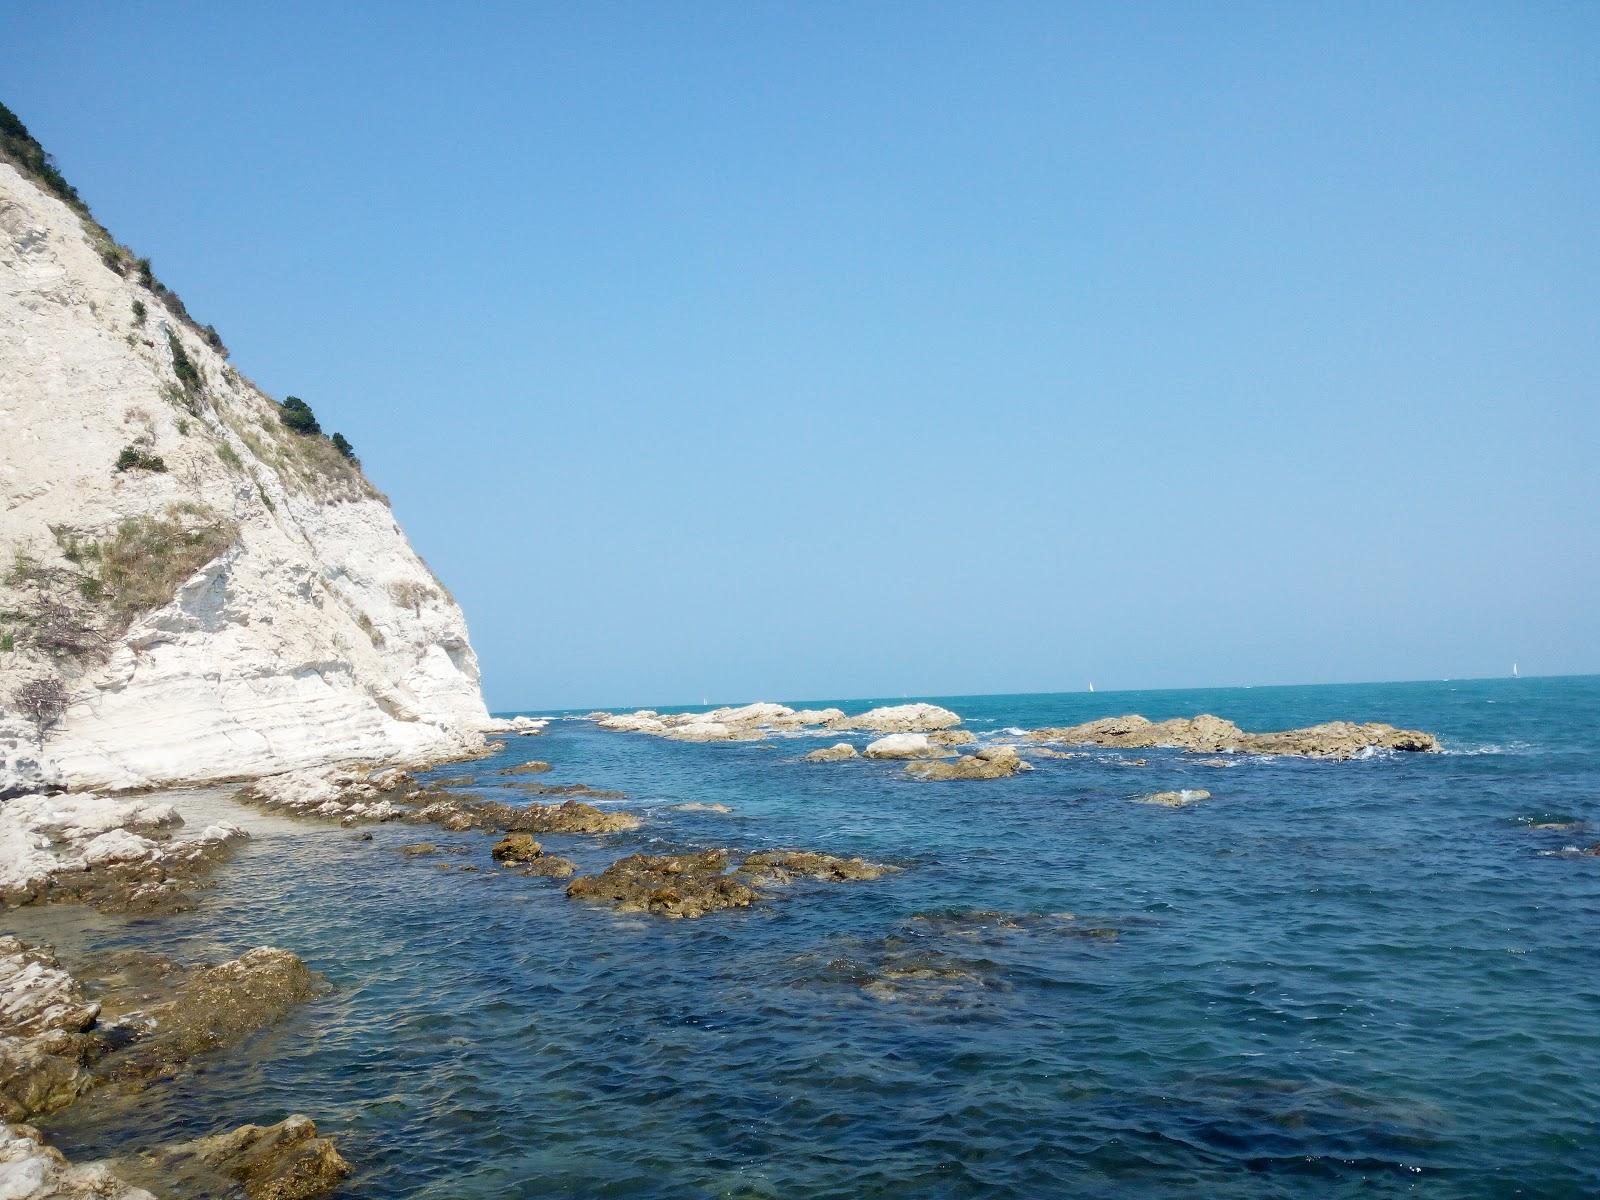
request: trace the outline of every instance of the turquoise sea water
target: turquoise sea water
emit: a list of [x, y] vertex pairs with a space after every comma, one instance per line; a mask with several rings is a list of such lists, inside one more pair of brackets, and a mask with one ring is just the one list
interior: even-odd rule
[[[678, 1197], [1561, 1197], [1600, 1195], [1600, 859], [1563, 853], [1600, 840], [1600, 677], [1564, 679], [946, 699], [980, 735], [1138, 710], [1153, 718], [1210, 711], [1262, 730], [1348, 717], [1437, 731], [1449, 752], [1332, 763], [1269, 758], [1218, 770], [1176, 751], [1039, 761], [1033, 773], [991, 783], [907, 781], [892, 763], [801, 764], [815, 738], [736, 745], [684, 745], [558, 720], [545, 738], [515, 739], [476, 775], [534, 756], [557, 764], [546, 780], [624, 789], [647, 822], [633, 835], [543, 840], [588, 870], [641, 849], [793, 845], [892, 861], [908, 869], [872, 884], [802, 884], [784, 901], [686, 923], [618, 916], [565, 901], [559, 884], [493, 868], [487, 836], [379, 826], [369, 844], [342, 830], [268, 828], [194, 913], [144, 922], [96, 921], [73, 951], [142, 944], [210, 957], [265, 943], [294, 948], [338, 986], [275, 1031], [115, 1110], [83, 1106], [46, 1125], [73, 1157], [308, 1112], [357, 1167], [349, 1198]], [[464, 874], [393, 849], [422, 835], [483, 870]], [[1214, 798], [1180, 811], [1129, 802], [1140, 792], [1204, 786]], [[685, 800], [729, 804], [730, 815], [672, 811]], [[1580, 832], [1533, 831], [1530, 822], [1586, 820]]]

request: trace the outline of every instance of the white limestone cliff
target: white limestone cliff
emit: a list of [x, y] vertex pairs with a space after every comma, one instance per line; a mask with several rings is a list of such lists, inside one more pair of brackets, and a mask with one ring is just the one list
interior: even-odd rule
[[[254, 777], [333, 762], [413, 763], [449, 757], [477, 748], [489, 723], [462, 611], [409, 544], [383, 497], [323, 439], [286, 429], [278, 406], [239, 375], [198, 330], [175, 314], [97, 226], [0, 157], [0, 710], [13, 708], [16, 686], [48, 672], [66, 679], [71, 703], [43, 748], [73, 788], [116, 789]], [[126, 612], [131, 586], [109, 595], [95, 556], [117, 539], [137, 553], [139, 524], [189, 539], [204, 559], [143, 611]], [[17, 557], [54, 577], [59, 591], [78, 596], [100, 643], [90, 653], [63, 653], [45, 643]], [[114, 469], [126, 448], [159, 458], [166, 470]], [[12, 739], [7, 768], [47, 776]]]

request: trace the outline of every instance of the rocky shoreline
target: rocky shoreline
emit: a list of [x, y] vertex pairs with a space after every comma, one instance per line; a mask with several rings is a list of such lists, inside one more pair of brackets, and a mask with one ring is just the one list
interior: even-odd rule
[[[61, 966], [50, 947], [5, 936], [0, 939], [0, 1179], [7, 1199], [242, 1196], [270, 1200], [327, 1195], [352, 1168], [307, 1115], [216, 1132], [192, 1141], [148, 1147], [114, 1161], [73, 1166], [27, 1121], [107, 1092], [140, 1088], [273, 1023], [326, 988], [326, 982], [290, 952], [263, 946], [220, 964], [181, 964], [151, 953], [109, 956], [76, 979]], [[562, 888], [566, 899], [607, 911], [682, 921], [780, 900], [803, 885], [870, 882], [905, 868], [807, 849], [719, 847], [625, 854], [588, 873], [538, 840], [548, 836], [606, 839], [639, 831], [649, 815], [587, 802], [626, 800], [622, 794], [581, 783], [546, 783], [551, 762], [532, 758], [484, 772], [423, 780], [414, 769], [349, 766], [298, 770], [252, 780], [232, 794], [238, 804], [291, 819], [357, 830], [392, 823], [484, 836], [494, 868]], [[1213, 755], [1201, 763], [1225, 767], [1241, 756], [1275, 754], [1342, 760], [1373, 751], [1437, 751], [1433, 736], [1386, 726], [1337, 723], [1256, 735], [1213, 717], [1155, 722], [1133, 717], [979, 737], [951, 710], [928, 704], [896, 705], [858, 713], [761, 703], [697, 713], [591, 714], [599, 728], [684, 742], [751, 743], [778, 735], [856, 735], [801, 755], [810, 764], [891, 764], [918, 781], [996, 781], [1035, 769], [1031, 761], [1082, 758], [1059, 745], [1087, 745], [1115, 751], [1168, 748]], [[0, 805], [0, 909], [73, 902], [103, 913], [160, 915], [191, 907], [248, 834], [237, 823], [221, 821], [190, 828], [173, 804], [159, 797], [64, 792], [47, 758], [13, 751], [6, 763], [11, 796]], [[948, 968], [893, 963], [867, 993], [898, 997], [906, 988], [947, 990], [957, 978]], [[1210, 797], [1208, 791], [1184, 788], [1133, 797], [1148, 805], [1179, 808]], [[492, 727], [501, 736], [539, 736], [545, 722], [521, 717]], [[438, 853], [433, 841], [397, 846], [409, 858]], [[674, 810], [725, 813], [728, 806], [687, 801]]]
[[133, 1091], [188, 1070], [190, 1063], [280, 1021], [293, 1007], [321, 993], [328, 985], [294, 954], [267, 946], [215, 965], [185, 966], [159, 955], [136, 953], [111, 956], [99, 965], [97, 985], [91, 989], [61, 966], [51, 949], [3, 935], [0, 948], [0, 1194], [16, 1198], [154, 1200], [142, 1184], [161, 1188], [161, 1196], [198, 1198], [243, 1195], [252, 1200], [305, 1200], [329, 1194], [351, 1168], [309, 1118], [297, 1114], [268, 1127], [250, 1125], [192, 1141], [156, 1146], [123, 1159], [74, 1166], [26, 1121], [108, 1093]]

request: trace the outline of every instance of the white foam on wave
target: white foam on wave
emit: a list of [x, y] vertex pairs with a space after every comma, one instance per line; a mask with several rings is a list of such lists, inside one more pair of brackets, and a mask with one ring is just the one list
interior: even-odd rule
[[1505, 744], [1489, 743], [1456, 747], [1447, 745], [1440, 753], [1453, 756], [1508, 755], [1526, 754], [1535, 749], [1531, 743], [1523, 741], [1516, 741]]

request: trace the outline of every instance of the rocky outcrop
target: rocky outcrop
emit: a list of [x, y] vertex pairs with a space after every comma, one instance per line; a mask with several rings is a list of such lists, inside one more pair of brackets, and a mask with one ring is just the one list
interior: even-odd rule
[[92, 1083], [85, 1067], [102, 1049], [91, 1030], [99, 1017], [100, 1004], [87, 1000], [79, 983], [60, 967], [50, 947], [28, 945], [11, 936], [0, 937], [0, 1118], [13, 1121], [53, 1111], [73, 1102]]
[[[424, 763], [472, 751], [489, 719], [480, 696], [478, 667], [459, 606], [411, 548], [382, 495], [323, 437], [289, 430], [280, 407], [233, 369], [222, 352], [101, 228], [0, 158], [0, 612], [6, 685], [42, 674], [64, 675], [71, 703], [44, 747], [74, 789], [119, 789], [245, 778], [328, 762]], [[34, 769], [6, 748], [0, 783]], [[142, 469], [116, 469], [129, 452]]]
[[803, 878], [834, 882], [873, 880], [900, 869], [889, 865], [873, 863], [858, 857], [845, 858], [811, 851], [769, 850], [748, 854], [736, 872], [754, 882], [781, 885]]
[[828, 747], [816, 749], [806, 754], [803, 759], [808, 762], [821, 763], [847, 761], [858, 757], [858, 752], [852, 743], [840, 742]]
[[[164, 956], [128, 951], [100, 959], [93, 972], [94, 993], [62, 968], [51, 949], [0, 936], [0, 1118], [12, 1123], [67, 1106], [100, 1088], [137, 1088], [181, 1071], [192, 1059], [236, 1042], [281, 1019], [291, 1007], [324, 991], [326, 983], [290, 952], [264, 947], [215, 966], [185, 967]], [[324, 1195], [347, 1167], [306, 1118], [297, 1117], [265, 1130], [253, 1126], [109, 1166], [72, 1166], [27, 1125], [0, 1124], [0, 1195], [7, 1200], [76, 1200], [80, 1197], [150, 1200], [134, 1183], [149, 1183], [167, 1200], [243, 1194], [256, 1200], [289, 1200]]]
[[79, 901], [103, 911], [172, 912], [189, 905], [210, 874], [247, 835], [238, 827], [223, 822], [190, 832], [171, 804], [85, 793], [19, 796], [0, 805], [0, 908], [49, 901]]
[[620, 912], [642, 912], [673, 919], [694, 918], [725, 909], [747, 907], [770, 893], [760, 889], [789, 885], [803, 878], [832, 882], [874, 880], [898, 868], [808, 851], [782, 850], [757, 851], [739, 860], [734, 851], [715, 849], [676, 855], [633, 855], [613, 863], [598, 875], [581, 876], [568, 885], [567, 896], [572, 899], [605, 904]]
[[622, 913], [643, 912], [675, 919], [694, 918], [725, 909], [747, 907], [760, 897], [755, 888], [727, 874], [730, 863], [728, 851], [710, 850], [697, 853], [678, 855], [633, 855], [613, 863], [597, 876], [581, 876], [569, 883], [566, 894], [571, 899], [605, 904]]
[[1154, 805], [1177, 808], [1208, 799], [1212, 796], [1209, 791], [1202, 789], [1184, 789], [1180, 790], [1156, 792], [1135, 797], [1137, 802]]
[[863, 752], [865, 757], [873, 759], [893, 759], [897, 760], [941, 757], [949, 753], [943, 745], [936, 743], [926, 733], [897, 733], [878, 738], [867, 745]]
[[172, 1145], [115, 1161], [109, 1165], [120, 1175], [158, 1189], [166, 1198], [210, 1198], [241, 1195], [248, 1200], [312, 1200], [333, 1194], [351, 1168], [328, 1138], [319, 1136], [314, 1122], [302, 1115], [294, 1115], [272, 1126], [244, 1125], [232, 1131]]
[[666, 714], [647, 708], [624, 714], [599, 713], [589, 714], [601, 728], [613, 731], [643, 733], [678, 741], [715, 742], [756, 740], [776, 733], [791, 733], [817, 729], [887, 733], [926, 733], [948, 729], [960, 723], [960, 716], [946, 709], [922, 703], [880, 707], [850, 717], [838, 708], [799, 710], [771, 702], [759, 702], [736, 707], [724, 707], [702, 712]]
[[484, 728], [484, 732], [490, 734], [508, 734], [516, 736], [537, 736], [544, 733], [549, 723], [548, 718], [533, 718], [526, 716], [518, 716], [510, 719], [492, 718]]
[[476, 829], [535, 834], [576, 834], [599, 835], [630, 831], [639, 827], [640, 819], [632, 813], [602, 809], [570, 799], [558, 805], [534, 805], [518, 806], [459, 797], [453, 797], [436, 801], [404, 815], [407, 822], [436, 824], [449, 831]]
[[337, 821], [348, 825], [393, 820], [403, 815], [405, 805], [423, 802], [433, 793], [419, 785], [409, 772], [397, 769], [370, 770], [318, 769], [282, 773], [259, 779], [234, 794], [238, 802], [298, 817]]
[[842, 715], [828, 723], [828, 728], [834, 729], [884, 733], [925, 733], [952, 728], [961, 722], [959, 715], [947, 709], [924, 702], [876, 708], [849, 718]]
[[973, 755], [961, 756], [952, 761], [932, 761], [911, 763], [905, 770], [909, 776], [926, 781], [991, 780], [1004, 778], [1033, 768], [1021, 758], [1014, 747], [1006, 746], [992, 746], [979, 750]]
[[1034, 730], [1027, 735], [1035, 740], [1123, 748], [1174, 748], [1204, 754], [1231, 753], [1267, 754], [1348, 759], [1370, 750], [1432, 752], [1441, 749], [1434, 735], [1378, 723], [1358, 724], [1341, 721], [1281, 732], [1247, 733], [1232, 722], [1210, 715], [1153, 722], [1137, 714], [1102, 719], [1075, 726]]

